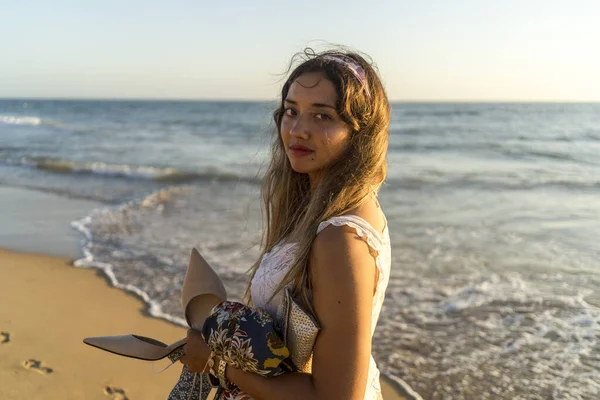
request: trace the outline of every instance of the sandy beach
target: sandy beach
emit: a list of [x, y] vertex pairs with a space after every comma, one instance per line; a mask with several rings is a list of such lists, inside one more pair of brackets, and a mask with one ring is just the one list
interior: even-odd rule
[[[160, 374], [153, 374], [152, 363], [113, 355], [85, 345], [81, 339], [87, 336], [112, 335], [135, 333], [153, 337], [169, 344], [185, 336], [186, 330], [171, 323], [148, 316], [141, 300], [120, 290], [111, 287], [100, 271], [73, 267], [69, 258], [15, 252], [11, 250], [0, 250], [0, 373], [0, 398], [4, 400], [37, 399], [65, 400], [70, 399], [166, 399], [181, 370], [179, 362]], [[388, 382], [383, 381], [385, 399], [402, 399]], [[169, 364], [164, 360], [154, 365], [157, 371]]]
[[[159, 374], [153, 374], [151, 363], [117, 356], [98, 350], [81, 343], [85, 336], [114, 335], [129, 333], [145, 334], [166, 342], [172, 342], [185, 336], [186, 330], [167, 322], [145, 316], [143, 303], [132, 296], [109, 286], [96, 270], [78, 269], [70, 266], [70, 261], [65, 258], [16, 253], [0, 249], [0, 264], [3, 278], [0, 282], [0, 328], [3, 338], [0, 350], [0, 398], [10, 400], [33, 398], [54, 399], [165, 399], [178, 378], [181, 363]], [[168, 364], [167, 360], [156, 363], [156, 371]]]

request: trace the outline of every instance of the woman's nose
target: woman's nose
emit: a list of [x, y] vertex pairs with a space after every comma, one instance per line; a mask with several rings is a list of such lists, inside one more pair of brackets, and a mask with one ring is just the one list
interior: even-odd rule
[[298, 115], [293, 121], [290, 130], [290, 135], [293, 136], [302, 138], [307, 139], [310, 134], [309, 124], [302, 115]]

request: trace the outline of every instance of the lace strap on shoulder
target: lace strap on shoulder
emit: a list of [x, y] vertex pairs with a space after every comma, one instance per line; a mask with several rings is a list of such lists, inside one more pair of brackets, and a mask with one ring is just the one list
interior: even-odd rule
[[339, 226], [346, 225], [355, 229], [359, 237], [366, 239], [367, 245], [378, 253], [375, 259], [375, 263], [379, 273], [379, 277], [376, 290], [378, 296], [385, 292], [385, 286], [382, 287], [382, 282], [387, 282], [389, 271], [389, 260], [386, 268], [385, 253], [389, 254], [389, 241], [382, 237], [383, 236], [364, 219], [355, 215], [348, 214], [331, 218], [320, 223], [317, 229], [317, 234], [330, 225]]
[[339, 226], [347, 225], [355, 229], [358, 235], [362, 238], [366, 238], [368, 245], [378, 252], [382, 246], [382, 241], [381, 236], [367, 221], [360, 217], [355, 215], [343, 215], [341, 216], [334, 217], [320, 223], [317, 230], [317, 234], [330, 225]]

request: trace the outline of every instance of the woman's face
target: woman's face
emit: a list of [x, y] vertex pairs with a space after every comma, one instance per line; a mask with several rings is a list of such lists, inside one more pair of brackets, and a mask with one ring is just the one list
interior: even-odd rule
[[281, 137], [289, 160], [294, 171], [308, 174], [312, 184], [318, 181], [321, 170], [330, 163], [336, 160], [346, 148], [350, 133], [350, 129], [340, 118], [336, 111], [337, 94], [334, 85], [320, 71], [301, 74], [291, 85], [286, 98], [284, 100], [284, 114], [281, 121]]

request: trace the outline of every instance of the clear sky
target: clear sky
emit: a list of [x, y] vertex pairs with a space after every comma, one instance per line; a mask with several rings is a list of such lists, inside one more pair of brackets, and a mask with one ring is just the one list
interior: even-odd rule
[[219, 1], [149, 0], [34, 0], [26, 1], [0, 0], [0, 97], [98, 98], [273, 99], [281, 86], [281, 75], [293, 54], [308, 45], [319, 48], [324, 42], [344, 44], [369, 54], [378, 65], [390, 98], [396, 100], [600, 101], [600, 0], [391, 0], [387, 1], [323, 0], [286, 1], [238, 0]]

